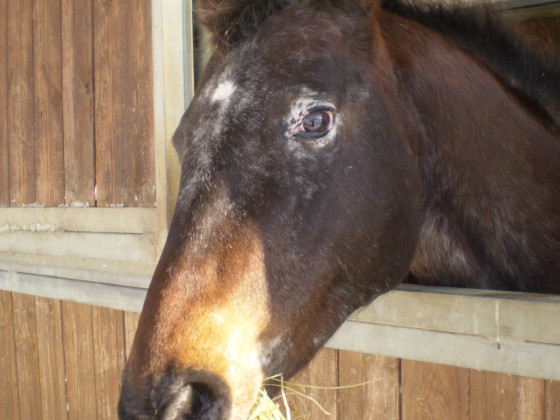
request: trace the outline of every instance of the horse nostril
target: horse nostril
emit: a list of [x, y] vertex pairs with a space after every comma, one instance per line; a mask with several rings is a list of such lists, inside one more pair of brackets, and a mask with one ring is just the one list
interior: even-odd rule
[[171, 395], [166, 398], [170, 401], [161, 408], [161, 419], [170, 420], [219, 420], [223, 418], [224, 410], [221, 403], [216, 395], [208, 385], [203, 383], [194, 383], [186, 385], [179, 390], [173, 390]]
[[221, 420], [229, 417], [230, 405], [230, 394], [229, 387], [217, 376], [208, 372], [193, 369], [186, 372], [171, 372], [165, 375], [151, 393], [152, 406], [156, 408], [156, 419], [169, 420]]
[[229, 418], [231, 406], [231, 396], [230, 389], [221, 378], [212, 373], [196, 369], [179, 372], [173, 371], [163, 374], [156, 380], [148, 384], [140, 385], [128, 380], [127, 375], [123, 377], [123, 386], [119, 403], [119, 419], [124, 420], [138, 420], [142, 419], [161, 420], [223, 420]]

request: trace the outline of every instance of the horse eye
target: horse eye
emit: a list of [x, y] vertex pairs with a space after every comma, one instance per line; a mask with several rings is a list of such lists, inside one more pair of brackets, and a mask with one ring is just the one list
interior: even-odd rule
[[327, 132], [332, 126], [333, 119], [333, 115], [332, 111], [312, 111], [303, 118], [301, 126], [299, 131], [308, 133], [319, 134], [323, 134]]

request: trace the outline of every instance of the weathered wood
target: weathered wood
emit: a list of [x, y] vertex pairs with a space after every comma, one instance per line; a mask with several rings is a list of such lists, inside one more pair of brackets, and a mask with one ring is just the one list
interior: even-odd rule
[[62, 90], [61, 17], [60, 0], [34, 0], [33, 9], [33, 55], [34, 77], [34, 104], [33, 108], [36, 176], [36, 201], [39, 205], [50, 206], [56, 206], [64, 203], [64, 154], [62, 104]]
[[62, 317], [64, 348], [65, 371], [67, 380], [68, 420], [97, 420], [94, 365], [93, 355], [94, 351], [93, 340], [91, 306], [62, 301]]
[[7, 24], [7, 20], [8, 16], [7, 11], [7, 0], [0, 0], [0, 206], [8, 206], [10, 202], [9, 160], [8, 135], [8, 125], [7, 121], [8, 107], [8, 71]]
[[[16, 277], [22, 274], [29, 274], [46, 277], [51, 277], [113, 285], [126, 286], [143, 289], [147, 289], [155, 267], [154, 263], [143, 263], [120, 261], [77, 259], [39, 255], [0, 253], [0, 269], [15, 274]], [[60, 299], [65, 299], [65, 293], [59, 296], [55, 294], [61, 290], [52, 290], [51, 295], [45, 296]], [[36, 294], [36, 289], [27, 291], [28, 294]], [[133, 292], [130, 299], [136, 299]], [[141, 307], [142, 302], [134, 302]], [[43, 279], [47, 284], [49, 279]], [[19, 292], [26, 293], [25, 289]]]
[[545, 388], [543, 380], [534, 379], [488, 372], [471, 371], [470, 378], [470, 408], [471, 420], [488, 420], [543, 419], [545, 404]]
[[62, 420], [67, 418], [65, 375], [65, 370], [63, 354], [61, 304], [58, 300], [35, 297], [36, 311], [37, 337], [39, 360], [42, 414], [44, 419], [58, 419]]
[[[291, 394], [289, 390], [286, 391], [291, 412], [292, 418], [297, 418], [301, 417], [313, 419], [336, 419], [338, 415], [338, 389], [321, 389], [313, 387], [337, 387], [338, 383], [338, 358], [337, 351], [332, 349], [322, 349], [314, 358], [308, 366], [289, 381], [302, 386], [294, 386], [295, 389], [309, 398], [307, 398]], [[319, 408], [311, 399], [315, 400], [323, 409]], [[325, 414], [322, 409], [329, 413]]]
[[93, 355], [95, 370], [95, 381], [97, 416], [98, 419], [117, 419], [117, 408], [121, 382], [120, 377], [121, 372], [124, 367], [124, 362], [125, 358], [124, 353], [124, 324], [122, 312], [110, 309], [96, 307], [92, 307], [93, 339]]
[[123, 204], [127, 206], [155, 206], [155, 200], [153, 126], [153, 110], [152, 106], [153, 90], [152, 82], [150, 1], [144, 0], [121, 2], [109, 2], [94, 0], [94, 79], [96, 95], [95, 110], [96, 171], [97, 189], [97, 205], [108, 206], [112, 204]]
[[[403, 360], [401, 364], [402, 398], [402, 420], [420, 419], [447, 420], [453, 419], [462, 420], [469, 420], [469, 370], [460, 368]], [[486, 417], [489, 419], [494, 417]]]
[[7, 419], [19, 420], [20, 416], [18, 398], [18, 381], [16, 367], [14, 325], [12, 303], [12, 294], [9, 292], [0, 291], [0, 373], [0, 390], [0, 407], [2, 408], [3, 414]]
[[131, 312], [127, 311], [129, 312], [124, 312], [125, 339], [125, 354], [128, 359], [133, 342], [134, 338], [137, 328], [139, 320], [140, 314], [135, 312]]
[[[499, 292], [480, 290], [452, 289], [406, 285], [381, 297], [371, 304], [355, 312], [327, 343], [329, 347], [462, 367], [556, 380], [560, 379], [560, 364], [553, 362], [560, 359], [560, 333], [555, 326], [560, 314], [560, 296], [550, 295]], [[403, 306], [410, 310], [403, 311]]]
[[93, 43], [92, 0], [62, 0], [62, 67], [63, 89], [64, 129], [64, 156], [65, 200], [67, 204], [80, 203], [86, 203], [91, 206], [95, 206], [94, 193], [95, 182], [94, 159], [94, 111], [93, 104], [94, 96], [93, 73]]
[[115, 285], [81, 281], [70, 279], [22, 274], [14, 275], [4, 275], [5, 272], [0, 272], [0, 288], [21, 293], [31, 293], [35, 295], [51, 298], [59, 298], [71, 301], [85, 303], [90, 303], [104, 307], [116, 308], [120, 309], [124, 308], [130, 311], [140, 311], [146, 294], [146, 289], [141, 288], [117, 286]]
[[399, 359], [340, 350], [339, 355], [339, 383], [340, 387], [365, 384], [350, 388], [341, 388], [339, 392], [340, 398], [339, 420], [400, 420], [400, 363]]
[[156, 256], [152, 240], [149, 236], [134, 234], [92, 233], [58, 232], [9, 231], [1, 233], [0, 252], [28, 254], [75, 258], [89, 258], [103, 260], [123, 261], [140, 263], [147, 262], [155, 262]]
[[[560, 297], [555, 295], [489, 291], [481, 290], [403, 285], [397, 290], [378, 297], [373, 303], [355, 312], [349, 319], [357, 321], [388, 325], [394, 325], [427, 330], [474, 335], [491, 338], [495, 336], [497, 344], [501, 338], [560, 344], [560, 333], [552, 321], [560, 316]], [[402, 311], [402, 307], [414, 307], [415, 311]], [[536, 319], [542, 321], [537, 323]]]
[[20, 415], [22, 419], [42, 419], [40, 374], [38, 354], [36, 324], [35, 297], [21, 294], [13, 294], [12, 299], [14, 318], [14, 323], [17, 371], [18, 385], [18, 394]]
[[560, 382], [545, 381], [545, 415], [544, 419], [549, 420], [560, 419]]
[[[172, 216], [178, 191], [178, 186], [180, 175], [180, 163], [171, 141], [174, 132], [194, 92], [193, 40], [194, 36], [190, 16], [192, 16], [192, 3], [180, 0], [152, 0], [152, 39], [154, 94], [153, 98], [154, 118], [154, 134], [156, 177], [156, 192], [157, 208], [161, 210], [159, 214], [158, 225], [162, 232], [167, 229]], [[158, 246], [163, 249], [165, 238], [162, 234]]]
[[33, 35], [32, 24], [33, 4], [32, 0], [7, 0], [7, 54], [8, 76], [8, 110], [7, 115], [9, 150], [9, 165], [10, 205], [15, 207], [24, 204], [31, 204], [36, 202], [35, 189], [35, 162], [33, 121]]
[[149, 208], [80, 208], [63, 207], [59, 208], [0, 208], [0, 233], [7, 231], [54, 231], [77, 232], [128, 233], [156, 233], [157, 225], [157, 209]]

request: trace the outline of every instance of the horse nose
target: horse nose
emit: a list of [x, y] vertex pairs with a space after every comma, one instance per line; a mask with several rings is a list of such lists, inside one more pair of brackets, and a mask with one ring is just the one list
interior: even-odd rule
[[211, 373], [194, 371], [186, 373], [168, 373], [159, 378], [156, 385], [151, 387], [143, 387], [144, 391], [138, 391], [138, 387], [134, 384], [126, 381], [123, 385], [119, 402], [119, 419], [124, 420], [156, 419], [160, 420], [223, 420], [228, 419], [231, 405], [229, 388], [219, 377]]

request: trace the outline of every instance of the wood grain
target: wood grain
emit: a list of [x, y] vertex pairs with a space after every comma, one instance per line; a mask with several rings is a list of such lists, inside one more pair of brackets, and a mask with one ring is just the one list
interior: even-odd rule
[[7, 116], [9, 151], [9, 163], [10, 205], [16, 207], [25, 204], [35, 203], [35, 166], [33, 102], [34, 83], [33, 74], [33, 0], [7, 0], [7, 52], [8, 74], [8, 109]]
[[36, 297], [36, 311], [37, 339], [39, 359], [42, 413], [44, 419], [67, 419], [65, 376], [65, 370], [63, 353], [61, 303], [57, 300]]
[[150, 0], [140, 0], [121, 2], [108, 2], [101, 0], [94, 0], [94, 79], [96, 95], [95, 108], [95, 124], [97, 204], [101, 206], [119, 205], [132, 206], [155, 206], [155, 178], [153, 134], [153, 90], [151, 56], [151, 27]]
[[131, 312], [124, 312], [125, 339], [125, 352], [127, 359], [131, 349], [138, 324], [140, 315], [139, 313]]
[[545, 388], [543, 380], [534, 379], [489, 372], [481, 372], [472, 370], [471, 375], [471, 420], [484, 420], [488, 419], [501, 420], [544, 419]]
[[69, 420], [93, 420], [97, 419], [96, 406], [94, 363], [93, 355], [94, 349], [93, 342], [91, 306], [63, 301], [62, 306], [62, 316], [65, 369], [67, 381], [68, 416]]
[[[292, 418], [329, 419], [336, 419], [338, 415], [338, 389], [317, 389], [312, 387], [336, 387], [338, 384], [338, 350], [324, 348], [320, 350], [308, 366], [289, 381], [303, 386], [296, 386], [295, 389], [309, 398], [294, 395], [290, 395], [289, 389], [286, 391], [291, 412]], [[320, 404], [322, 409], [313, 403], [311, 398]], [[325, 414], [323, 409], [330, 414]]]
[[94, 157], [94, 115], [93, 52], [93, 33], [92, 0], [62, 0], [62, 66], [64, 129], [64, 154], [65, 200], [66, 204], [86, 203], [91, 206], [95, 206], [94, 193], [95, 182]]
[[117, 411], [118, 399], [120, 394], [121, 374], [124, 364], [124, 323], [122, 311], [97, 307], [92, 307], [93, 337], [93, 344], [94, 350], [93, 355], [95, 370], [95, 383], [97, 414], [97, 419], [117, 419]]
[[61, 9], [60, 0], [34, 0], [33, 9], [33, 56], [34, 78], [34, 105], [32, 110], [34, 117], [34, 131], [36, 178], [36, 203], [45, 206], [57, 206], [64, 203], [64, 154], [62, 100]]
[[370, 382], [366, 385], [339, 390], [340, 399], [339, 420], [400, 420], [400, 363], [399, 359], [340, 350], [339, 355], [339, 383], [340, 387]]
[[8, 107], [8, 71], [7, 24], [7, 20], [8, 16], [7, 11], [7, 0], [0, 0], [0, 206], [9, 206], [10, 202], [9, 160], [8, 125], [7, 121]]
[[545, 381], [545, 415], [544, 419], [549, 420], [560, 419], [560, 382]]
[[43, 418], [41, 403], [42, 396], [41, 394], [40, 375], [37, 340], [35, 301], [33, 296], [13, 293], [12, 299], [14, 318], [14, 323], [18, 388], [19, 408], [21, 419], [35, 419], [39, 420]]
[[416, 419], [469, 420], [469, 370], [460, 368], [406, 360], [402, 360], [401, 365], [402, 397], [402, 420]]
[[14, 326], [12, 303], [12, 295], [10, 292], [0, 291], [0, 373], [0, 390], [0, 406], [6, 418], [15, 420], [19, 420], [20, 416], [18, 398], [18, 380], [16, 368], [15, 343]]

